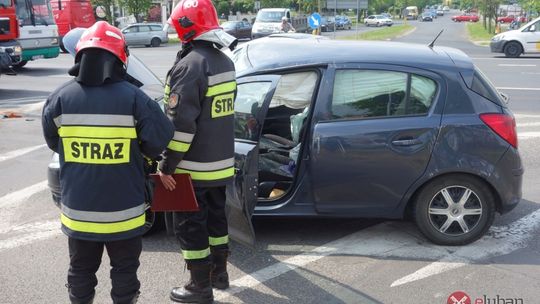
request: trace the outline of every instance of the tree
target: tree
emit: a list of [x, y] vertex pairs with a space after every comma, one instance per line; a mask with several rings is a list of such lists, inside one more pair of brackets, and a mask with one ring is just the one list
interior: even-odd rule
[[119, 4], [126, 8], [130, 14], [133, 14], [138, 22], [142, 22], [141, 15], [146, 14], [151, 5], [151, 0], [119, 0]]
[[106, 15], [106, 20], [112, 25], [116, 25], [114, 24], [113, 15], [111, 9], [115, 1], [113, 0], [91, 0], [92, 6], [95, 7], [99, 6], [103, 7]]

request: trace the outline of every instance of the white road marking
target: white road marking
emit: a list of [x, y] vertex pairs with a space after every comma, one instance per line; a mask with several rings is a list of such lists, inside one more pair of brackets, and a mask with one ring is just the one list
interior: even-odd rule
[[47, 181], [43, 181], [38, 183], [20, 190], [7, 194], [0, 198], [0, 218], [2, 219], [0, 222], [0, 233], [4, 233], [8, 232], [12, 230], [11, 223], [13, 216], [17, 210], [17, 208], [27, 200], [33, 195], [39, 192], [47, 189]]
[[509, 225], [500, 227], [492, 227], [486, 236], [473, 244], [461, 247], [450, 247], [433, 245], [418, 235], [416, 227], [410, 223], [400, 222], [396, 224], [392, 222], [387, 222], [353, 233], [342, 238], [323, 245], [312, 250], [266, 267], [251, 274], [247, 274], [231, 282], [231, 288], [226, 291], [215, 291], [214, 296], [217, 301], [222, 301], [249, 288], [253, 288], [267, 281], [331, 255], [341, 255], [370, 256], [376, 258], [408, 258], [434, 260], [439, 260], [414, 273], [396, 281], [390, 286], [394, 287], [405, 284], [467, 265], [471, 262], [493, 256], [507, 254], [527, 245], [527, 241], [540, 226], [540, 209]]
[[432, 263], [409, 275], [394, 281], [390, 287], [394, 287], [406, 284], [467, 265], [472, 262], [482, 260], [490, 257], [508, 254], [514, 251], [527, 246], [527, 242], [533, 235], [540, 226], [540, 208], [534, 212], [525, 216], [509, 225], [491, 228], [487, 235], [478, 241], [472, 244], [458, 248], [455, 252], [450, 253], [439, 261]]
[[514, 117], [517, 118], [540, 118], [540, 115], [532, 114], [516, 113], [514, 113]]
[[60, 223], [57, 219], [52, 221], [38, 222], [17, 227], [12, 230], [17, 231], [23, 231], [27, 234], [17, 235], [8, 239], [0, 241], [0, 251], [16, 248], [25, 245], [29, 244], [56, 236], [61, 234]]
[[498, 66], [507, 67], [535, 67], [538, 65], [534, 64], [498, 64]]
[[523, 139], [527, 139], [536, 138], [540, 137], [540, 132], [523, 132], [519, 133], [518, 131], [518, 138]]
[[502, 90], [513, 90], [530, 91], [540, 91], [540, 88], [526, 88], [510, 87], [498, 87], [495, 89]]
[[529, 127], [536, 126], [540, 126], [540, 122], [533, 122], [531, 123], [518, 123], [517, 126], [518, 128], [523, 127]]
[[0, 162], [8, 160], [13, 158], [18, 157], [23, 155], [45, 147], [46, 147], [46, 144], [41, 144], [43, 145], [39, 145], [20, 149], [12, 151], [2, 154], [0, 154]]
[[33, 101], [35, 100], [36, 102], [44, 100], [49, 96], [31, 96], [29, 97], [18, 98], [8, 99], [2, 100], [3, 103], [24, 102], [27, 101]]

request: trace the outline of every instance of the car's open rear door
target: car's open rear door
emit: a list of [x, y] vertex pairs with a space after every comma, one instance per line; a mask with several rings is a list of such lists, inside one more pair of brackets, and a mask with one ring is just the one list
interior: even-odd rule
[[227, 187], [227, 213], [229, 228], [229, 234], [231, 238], [245, 245], [253, 246], [255, 242], [255, 235], [251, 219], [258, 197], [258, 160], [259, 150], [258, 146], [264, 120], [271, 100], [280, 77], [279, 75], [264, 75], [259, 76], [244, 77], [237, 80], [237, 95], [235, 103], [235, 176], [233, 185]]

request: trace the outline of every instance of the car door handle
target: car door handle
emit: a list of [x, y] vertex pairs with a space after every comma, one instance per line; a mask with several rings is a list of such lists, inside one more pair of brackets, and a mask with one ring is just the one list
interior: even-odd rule
[[422, 141], [419, 139], [416, 138], [412, 139], [404, 139], [396, 140], [392, 141], [392, 144], [396, 146], [410, 146], [422, 144]]

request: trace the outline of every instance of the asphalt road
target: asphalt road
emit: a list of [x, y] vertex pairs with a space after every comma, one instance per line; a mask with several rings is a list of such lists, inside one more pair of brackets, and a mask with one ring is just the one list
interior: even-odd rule
[[[494, 303], [496, 298], [524, 299], [522, 303], [537, 303], [540, 295], [540, 181], [539, 177], [540, 151], [540, 72], [540, 57], [527, 56], [517, 59], [505, 59], [490, 53], [488, 48], [476, 46], [466, 40], [464, 23], [451, 23], [449, 14], [430, 23], [410, 22], [418, 28], [398, 41], [428, 44], [441, 29], [446, 29], [436, 44], [459, 48], [469, 55], [499, 88], [511, 96], [509, 107], [516, 113], [520, 143], [520, 151], [526, 170], [521, 204], [509, 214], [497, 217], [488, 235], [476, 243], [460, 248], [435, 246], [426, 241], [411, 223], [398, 221], [386, 222], [362, 220], [255, 220], [258, 244], [253, 250], [233, 243], [230, 271], [233, 289], [215, 294], [218, 303], [447, 303], [450, 294], [461, 289], [474, 299], [487, 297]], [[69, 77], [66, 72], [73, 60], [66, 54], [56, 59], [32, 62], [16, 76], [1, 76], [0, 81], [0, 111], [14, 110], [24, 114], [23, 118], [0, 119], [0, 294], [0, 303], [67, 303], [67, 291], [64, 287], [68, 264], [67, 239], [59, 230], [58, 211], [53, 204], [46, 186], [46, 167], [51, 154], [43, 144], [39, 115], [43, 98]], [[162, 233], [144, 237], [144, 247], [139, 274], [143, 285], [140, 303], [169, 303], [168, 292], [172, 286], [178, 286], [188, 279], [176, 240]], [[177, 44], [155, 49], [132, 47], [132, 51], [162, 79], [175, 58]], [[109, 290], [108, 260], [105, 255], [98, 274], [99, 282], [96, 303], [110, 303]]]

